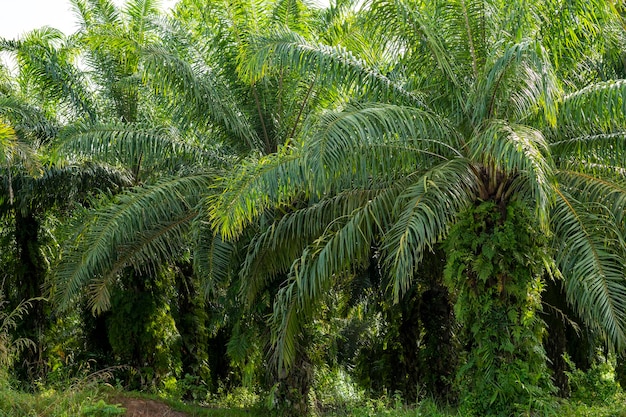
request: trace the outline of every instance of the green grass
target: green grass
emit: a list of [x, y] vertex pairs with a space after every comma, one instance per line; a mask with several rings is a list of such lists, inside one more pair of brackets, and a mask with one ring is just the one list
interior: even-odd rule
[[[164, 400], [157, 397], [143, 394], [122, 392], [103, 385], [84, 386], [65, 390], [48, 389], [36, 394], [25, 393], [12, 389], [5, 385], [0, 385], [0, 417], [100, 417], [121, 415], [119, 407], [115, 406], [115, 398], [123, 396], [156, 400], [166, 402], [172, 409], [184, 412], [191, 417], [272, 417], [279, 414], [253, 408], [224, 408], [202, 407], [196, 404], [188, 404], [178, 401]], [[362, 417], [461, 417], [454, 411], [445, 411], [440, 409], [431, 401], [425, 400], [416, 407], [406, 407], [398, 403], [394, 405], [385, 400], [367, 400], [362, 404], [345, 409], [322, 413], [319, 417], [357, 416]], [[556, 415], [572, 417], [626, 417], [626, 394], [620, 391], [607, 398], [603, 398], [590, 404], [577, 400], [563, 401]]]
[[37, 394], [30, 394], [17, 391], [5, 387], [0, 389], [0, 417], [29, 417], [33, 416], [42, 417], [62, 417], [79, 416], [84, 415], [83, 411], [88, 407], [97, 404], [99, 397], [98, 390], [93, 388], [80, 390], [68, 390], [63, 392], [59, 392], [52, 390], [47, 390]]

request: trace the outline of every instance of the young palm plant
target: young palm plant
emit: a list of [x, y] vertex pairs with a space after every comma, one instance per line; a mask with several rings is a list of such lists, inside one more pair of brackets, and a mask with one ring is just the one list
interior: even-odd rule
[[[247, 263], [262, 262], [290, 272], [274, 303], [275, 352], [279, 367], [289, 368], [296, 358], [301, 325], [313, 314], [316, 304], [337, 281], [368, 264], [372, 247], [377, 248], [390, 294], [397, 301], [412, 285], [424, 253], [443, 241], [447, 254], [445, 282], [456, 301], [455, 310], [468, 335], [468, 354], [459, 375], [464, 411], [478, 415], [501, 415], [543, 408], [552, 388], [541, 343], [545, 329], [538, 315], [544, 278], [561, 279], [569, 302], [584, 321], [617, 350], [626, 343], [623, 203], [624, 81], [599, 82], [574, 91], [574, 83], [556, 76], [565, 74], [552, 60], [564, 52], [543, 36], [538, 22], [560, 7], [556, 2], [536, 2], [532, 8], [517, 2], [483, 1], [422, 2], [386, 0], [369, 3], [367, 11], [377, 26], [375, 32], [398, 52], [395, 62], [382, 72], [336, 47], [308, 42], [289, 32], [271, 34], [263, 39], [249, 66], [286, 66], [316, 73], [329, 66], [326, 78], [345, 83], [357, 100], [309, 121], [297, 144], [253, 166], [246, 166], [227, 183], [213, 210], [214, 225], [224, 239], [236, 239], [249, 224], [271, 209], [290, 212], [269, 226], [249, 252]], [[582, 2], [573, 2], [573, 24], [586, 26], [589, 36], [613, 25], [611, 5], [597, 3], [591, 10]], [[570, 59], [589, 45], [571, 40]], [[281, 254], [268, 260], [268, 252]]]

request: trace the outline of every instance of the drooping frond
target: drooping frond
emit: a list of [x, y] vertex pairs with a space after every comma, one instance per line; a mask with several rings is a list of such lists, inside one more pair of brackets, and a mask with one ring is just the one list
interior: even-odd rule
[[71, 247], [67, 248], [55, 272], [54, 283], [54, 295], [57, 305], [66, 309], [84, 287], [89, 287], [89, 298], [94, 311], [103, 311], [109, 307], [109, 290], [116, 280], [118, 272], [128, 265], [140, 270], [154, 268], [163, 260], [174, 259], [186, 246], [186, 237], [190, 223], [197, 215], [197, 207], [204, 192], [208, 189], [212, 179], [210, 175], [200, 175], [187, 177], [165, 179], [152, 186], [137, 187], [115, 197], [110, 203], [92, 212], [71, 242]]
[[60, 132], [61, 143], [59, 150], [67, 154], [120, 165], [130, 170], [136, 184], [165, 169], [169, 172], [174, 172], [186, 167], [197, 165], [207, 162], [217, 162], [218, 157], [197, 144], [191, 143], [179, 135], [178, 131], [174, 128], [128, 123], [113, 123], [100, 125], [80, 124], [67, 127]]
[[238, 261], [237, 252], [239, 248], [236, 243], [225, 240], [211, 228], [210, 216], [207, 211], [215, 189], [210, 189], [205, 192], [205, 196], [198, 206], [198, 216], [193, 220], [191, 241], [193, 242], [192, 251], [194, 270], [200, 280], [203, 294], [208, 299], [214, 299], [218, 296], [220, 291], [228, 286], [231, 278], [235, 275]]
[[256, 160], [245, 161], [235, 170], [231, 176], [222, 180], [223, 191], [217, 198], [208, 201], [211, 207], [209, 211], [213, 226], [224, 239], [233, 239], [242, 233], [243, 229], [269, 208], [280, 208], [290, 204], [292, 199], [299, 193], [308, 188], [308, 174], [305, 160], [295, 153], [284, 155], [279, 153]]
[[569, 195], [577, 201], [584, 202], [590, 206], [597, 206], [611, 215], [613, 225], [622, 233], [626, 232], [623, 227], [619, 227], [624, 221], [626, 214], [626, 173], [623, 167], [618, 168], [610, 165], [590, 164], [584, 164], [584, 166], [578, 165], [563, 167], [558, 170], [558, 180], [562, 187], [567, 189]]
[[605, 163], [617, 165], [624, 165], [626, 153], [626, 131], [622, 130], [612, 133], [587, 134], [579, 136], [564, 138], [550, 143], [550, 149], [555, 158], [566, 163], [571, 160], [578, 161], [582, 163], [589, 163], [601, 161]]
[[311, 317], [316, 302], [321, 299], [337, 277], [348, 275], [369, 262], [371, 247], [376, 237], [384, 232], [385, 225], [389, 222], [398, 190], [394, 187], [382, 191], [347, 216], [339, 218], [328, 226], [324, 233], [303, 251], [302, 255], [293, 264], [289, 273], [290, 279], [275, 298], [274, 309], [271, 320], [276, 359], [279, 370], [288, 369], [293, 363], [296, 356], [299, 333], [305, 318]]
[[[10, 173], [8, 169], [0, 169], [0, 212], [6, 212], [12, 208], [24, 212], [44, 210], [54, 207], [63, 210], [67, 210], [76, 202], [85, 202], [98, 193], [105, 192], [114, 192], [131, 185], [131, 179], [126, 172], [104, 164], [87, 162], [79, 164], [44, 166], [39, 169], [34, 176], [30, 171]], [[9, 195], [13, 192], [14, 202], [4, 197]]]
[[[344, 222], [349, 220], [353, 214], [373, 200], [380, 194], [392, 195], [394, 187], [397, 195], [405, 184], [401, 179], [392, 184], [377, 186], [367, 189], [348, 189], [329, 198], [308, 205], [304, 208], [287, 213], [261, 231], [251, 242], [248, 246], [246, 257], [239, 274], [244, 281], [243, 288], [243, 295], [248, 304], [252, 305], [258, 295], [277, 274], [286, 274], [291, 268], [294, 261], [301, 257], [304, 250], [335, 229]], [[383, 218], [376, 217], [375, 221], [384, 222]]]
[[382, 244], [384, 269], [388, 271], [393, 298], [397, 302], [402, 294], [410, 287], [415, 271], [422, 258], [424, 252], [431, 250], [434, 244], [446, 237], [449, 227], [459, 212], [474, 200], [478, 192], [478, 181], [468, 160], [458, 158], [441, 164], [415, 180], [396, 200], [394, 210], [394, 222], [383, 238]]
[[235, 254], [237, 249], [236, 246], [227, 241], [223, 240], [219, 235], [214, 235], [210, 227], [200, 228], [196, 225], [192, 228], [195, 235], [193, 240], [195, 244], [193, 248], [193, 253], [194, 269], [198, 275], [201, 281], [203, 294], [208, 299], [215, 298], [221, 288], [228, 284], [230, 279], [234, 274], [235, 267], [232, 262], [236, 259]]
[[616, 235], [616, 231], [624, 229], [615, 225], [615, 220], [604, 207], [597, 204], [578, 201], [564, 190], [560, 190], [554, 209], [551, 215], [555, 258], [556, 264], [564, 277], [564, 287], [569, 302], [588, 326], [597, 330], [620, 351], [626, 344], [626, 283], [624, 279], [624, 244], [622, 236]]
[[57, 135], [58, 127], [56, 120], [49, 118], [43, 109], [36, 107], [21, 99], [11, 96], [0, 96], [0, 116], [4, 120], [10, 123], [21, 140], [28, 142], [36, 146], [49, 141]]
[[556, 137], [569, 137], [575, 135], [604, 132], [608, 133], [615, 129], [618, 129], [626, 123], [626, 80], [618, 80], [593, 84], [580, 90], [565, 96], [562, 101], [559, 110]]
[[[340, 111], [324, 113], [314, 124], [305, 128], [302, 135], [312, 138], [303, 144], [308, 160], [319, 169], [312, 174], [317, 176], [317, 180], [327, 183], [342, 177], [351, 183], [358, 181], [366, 184], [371, 176], [384, 175], [397, 175], [402, 172], [412, 172], [417, 169], [426, 170], [434, 164], [459, 155], [460, 141], [455, 131], [448, 126], [446, 121], [431, 112], [417, 108], [380, 104], [362, 105], [354, 104]], [[322, 189], [322, 184], [316, 184], [318, 190]]]

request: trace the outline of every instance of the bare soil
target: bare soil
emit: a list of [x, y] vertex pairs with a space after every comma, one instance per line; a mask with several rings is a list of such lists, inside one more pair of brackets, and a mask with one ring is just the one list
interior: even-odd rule
[[188, 417], [187, 414], [171, 409], [168, 405], [157, 401], [146, 399], [122, 397], [117, 397], [114, 401], [115, 404], [119, 404], [127, 410], [125, 416], [128, 417]]

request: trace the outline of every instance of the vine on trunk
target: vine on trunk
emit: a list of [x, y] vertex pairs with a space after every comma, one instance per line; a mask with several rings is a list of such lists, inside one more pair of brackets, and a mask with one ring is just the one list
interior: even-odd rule
[[466, 360], [456, 377], [462, 394], [461, 407], [462, 415], [498, 416], [523, 415], [541, 410], [543, 416], [552, 407], [549, 398], [554, 390], [546, 363], [546, 355], [541, 343], [546, 328], [539, 315], [543, 285], [542, 276], [547, 256], [546, 238], [538, 230], [527, 208], [514, 201], [505, 206], [490, 202], [480, 202], [464, 213], [452, 229], [447, 242], [448, 259], [445, 274], [446, 285], [456, 298], [455, 312], [466, 333]]

